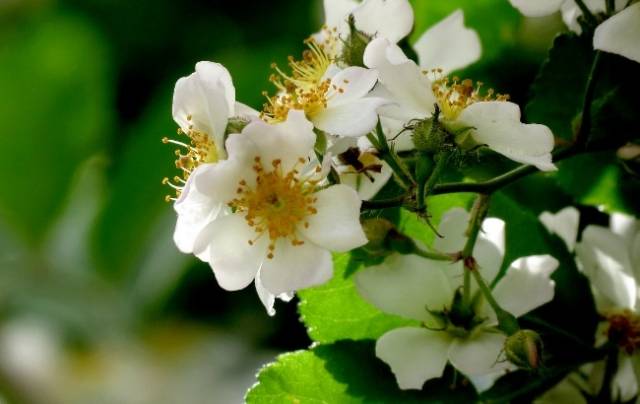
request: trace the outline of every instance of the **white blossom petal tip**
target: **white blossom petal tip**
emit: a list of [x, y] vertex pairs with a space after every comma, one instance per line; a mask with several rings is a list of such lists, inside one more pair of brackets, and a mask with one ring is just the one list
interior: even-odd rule
[[640, 63], [640, 3], [635, 3], [617, 14], [608, 19], [598, 26], [595, 31], [593, 40], [594, 48], [607, 52], [617, 54]]

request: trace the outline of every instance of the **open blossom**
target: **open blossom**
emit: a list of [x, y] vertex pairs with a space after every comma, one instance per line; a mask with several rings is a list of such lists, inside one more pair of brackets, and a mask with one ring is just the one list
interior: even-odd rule
[[455, 142], [469, 148], [475, 145], [485, 145], [497, 152], [517, 162], [531, 164], [544, 171], [556, 170], [551, 154], [554, 144], [553, 135], [549, 128], [543, 125], [522, 123], [520, 109], [516, 104], [507, 101], [507, 97], [499, 95], [495, 97], [490, 89], [485, 96], [480, 92], [480, 85], [474, 85], [471, 80], [450, 80], [446, 77], [439, 77], [434, 81], [428, 76], [439, 73], [422, 70], [415, 62], [407, 58], [398, 46], [384, 39], [375, 39], [367, 46], [364, 57], [366, 65], [377, 70], [382, 86], [376, 95], [387, 97], [394, 103], [379, 109], [379, 113], [396, 121], [402, 126], [416, 119], [426, 119], [434, 116], [436, 104], [440, 112], [439, 121], [454, 137]]
[[[640, 24], [640, 2], [627, 6], [630, 2], [626, 0], [615, 0], [614, 5], [615, 14], [597, 26], [595, 31], [593, 41], [594, 48], [607, 52], [618, 54], [640, 63]], [[563, 19], [567, 26], [575, 32], [580, 33], [581, 29], [578, 19], [582, 15], [582, 11], [573, 0], [510, 0], [511, 4], [526, 16], [537, 17], [548, 15], [558, 11], [562, 12]], [[606, 12], [606, 2], [602, 0], [584, 0], [585, 4], [593, 14]]]
[[264, 106], [262, 118], [270, 122], [280, 122], [285, 120], [290, 110], [302, 110], [316, 128], [333, 135], [356, 137], [366, 135], [375, 127], [378, 117], [375, 109], [388, 102], [383, 98], [367, 96], [378, 80], [374, 70], [353, 66], [342, 69], [336, 65], [334, 58], [312, 39], [307, 41], [308, 49], [304, 52], [302, 60], [298, 61], [289, 57], [290, 74], [285, 73], [274, 65], [277, 73], [272, 75], [270, 80], [278, 90], [276, 94], [267, 98], [268, 102]]
[[219, 63], [201, 61], [196, 64], [194, 73], [179, 79], [175, 85], [172, 109], [173, 119], [178, 125], [179, 139], [164, 138], [163, 142], [177, 145], [175, 164], [182, 174], [171, 179], [166, 178], [162, 181], [174, 188], [178, 197], [174, 206], [178, 216], [174, 237], [176, 244], [182, 252], [189, 253], [193, 252], [193, 244], [198, 233], [206, 224], [209, 218], [218, 212], [205, 209], [194, 209], [194, 206], [185, 206], [179, 197], [186, 187], [192, 194], [192, 199], [196, 198], [197, 191], [188, 181], [190, 175], [199, 165], [216, 162], [227, 157], [224, 147], [224, 137], [229, 118], [237, 116], [248, 117], [257, 116], [257, 112], [243, 104], [235, 101], [235, 91], [229, 71]]
[[[575, 246], [578, 265], [590, 282], [597, 309], [604, 320], [599, 327], [596, 342], [600, 344], [609, 341], [619, 345], [620, 349], [617, 371], [612, 380], [611, 391], [613, 401], [627, 402], [639, 393], [638, 376], [635, 371], [640, 365], [640, 221], [623, 214], [615, 213], [611, 216], [609, 228], [593, 225], [586, 226], [581, 239]], [[579, 213], [575, 208], [569, 207], [554, 215], [546, 213], [545, 218], [553, 218], [553, 226], [549, 230], [559, 233], [569, 246], [575, 243]], [[593, 367], [592, 372], [603, 372], [605, 364], [601, 363]], [[549, 229], [549, 221], [542, 221]]]
[[[376, 342], [376, 355], [389, 365], [402, 389], [420, 389], [425, 381], [442, 375], [447, 361], [469, 378], [479, 390], [486, 389], [512, 365], [501, 357], [506, 337], [495, 328], [497, 324], [495, 314], [481, 296], [475, 283], [471, 289], [474, 303], [469, 316], [451, 315], [457, 311], [454, 301], [463, 281], [463, 264], [430, 260], [414, 255], [391, 255], [380, 265], [364, 269], [355, 276], [359, 292], [370, 302], [384, 311], [419, 321], [423, 326], [397, 328], [386, 333]], [[549, 277], [559, 264], [552, 256], [542, 255], [521, 258], [513, 262], [506, 273], [498, 282], [493, 290], [494, 296], [502, 308], [519, 317], [551, 300], [554, 294], [554, 283]], [[488, 218], [483, 222], [482, 229], [473, 252], [483, 277], [489, 281], [497, 277], [504, 257], [504, 222], [495, 218]], [[442, 238], [434, 241], [434, 247], [441, 251], [452, 252], [461, 251], [465, 242], [465, 231], [470, 215], [462, 209], [454, 208], [445, 214], [439, 227]]]
[[311, 159], [315, 138], [312, 124], [306, 120], [302, 111], [291, 110], [284, 122], [269, 124], [257, 119], [252, 121], [238, 134], [231, 134], [226, 141], [227, 159], [213, 164], [200, 165], [192, 174], [179, 202], [183, 209], [209, 212], [209, 221], [196, 237], [193, 250], [198, 257], [210, 264], [221, 287], [227, 290], [239, 290], [254, 281], [260, 297], [271, 315], [274, 296], [290, 296], [295, 290], [326, 282], [332, 275], [331, 251], [347, 251], [367, 243], [359, 221], [360, 199], [355, 191], [344, 185], [327, 186], [323, 181], [327, 171]]

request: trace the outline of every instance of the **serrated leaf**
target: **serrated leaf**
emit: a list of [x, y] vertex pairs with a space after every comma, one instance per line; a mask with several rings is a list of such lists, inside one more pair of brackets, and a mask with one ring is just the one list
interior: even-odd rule
[[573, 138], [572, 123], [582, 107], [582, 98], [593, 58], [592, 43], [573, 34], [565, 34], [557, 37], [532, 87], [533, 97], [526, 106], [525, 113], [528, 121], [542, 123], [549, 127], [556, 137], [570, 142]]
[[277, 361], [264, 367], [258, 375], [258, 383], [247, 393], [246, 400], [247, 404], [322, 403], [332, 404], [385, 403], [468, 403], [474, 401], [474, 394], [471, 388], [459, 386], [457, 390], [451, 390], [449, 380], [436, 380], [425, 385], [422, 391], [403, 391], [398, 388], [394, 378], [387, 366], [375, 357], [373, 341], [342, 341], [329, 345], [321, 345], [308, 350], [290, 353], [279, 356]]

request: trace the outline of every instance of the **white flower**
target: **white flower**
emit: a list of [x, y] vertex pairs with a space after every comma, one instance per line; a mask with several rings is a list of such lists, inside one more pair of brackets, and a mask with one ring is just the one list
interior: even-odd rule
[[[473, 317], [457, 324], [451, 316], [447, 322], [442, 320], [452, 308], [454, 294], [462, 285], [462, 262], [454, 264], [426, 259], [413, 255], [392, 255], [380, 265], [364, 269], [355, 276], [359, 292], [370, 302], [384, 311], [419, 321], [424, 326], [398, 328], [385, 333], [376, 343], [376, 355], [390, 365], [401, 389], [420, 389], [426, 380], [440, 377], [447, 362], [470, 378], [477, 388], [485, 390], [507, 369], [514, 366], [500, 358], [506, 337], [494, 328], [497, 323], [495, 314], [481, 297], [473, 308]], [[558, 261], [547, 255], [520, 258], [512, 263], [505, 275], [498, 282], [493, 291], [494, 297], [503, 308], [516, 316], [520, 316], [551, 300], [554, 293], [554, 283], [549, 277], [558, 265]], [[473, 253], [483, 277], [489, 282], [498, 276], [504, 254], [504, 222], [495, 218], [488, 218], [484, 222]], [[465, 233], [470, 214], [461, 209], [453, 208], [443, 218], [438, 230], [444, 237], [435, 241], [434, 247], [441, 251], [450, 252], [460, 251], [465, 243]], [[477, 287], [473, 282], [471, 291], [473, 296], [479, 294]]]
[[[596, 343], [603, 343], [609, 338], [620, 346], [618, 361], [618, 369], [613, 378], [611, 387], [613, 400], [628, 401], [638, 394], [638, 376], [634, 369], [640, 368], [640, 358], [638, 354], [640, 346], [640, 302], [639, 283], [640, 269], [640, 222], [627, 215], [616, 213], [611, 216], [609, 228], [593, 225], [588, 225], [582, 234], [582, 240], [575, 245], [578, 266], [589, 280], [598, 311], [605, 320], [599, 327], [596, 337]], [[572, 208], [565, 208], [554, 217], [552, 229], [560, 234], [569, 244], [574, 241], [578, 223], [578, 212]], [[593, 367], [592, 372], [602, 374], [604, 370], [604, 363]], [[548, 227], [549, 221], [543, 221]]]
[[[163, 142], [178, 145], [176, 166], [182, 173], [171, 181], [166, 177], [163, 182], [175, 188], [178, 198], [174, 206], [178, 216], [174, 237], [177, 246], [182, 252], [192, 253], [194, 240], [207, 222], [217, 214], [217, 210], [209, 210], [204, 197], [200, 196], [188, 179], [192, 171], [201, 164], [212, 163], [225, 158], [224, 137], [229, 118], [236, 116], [251, 117], [257, 116], [257, 112], [243, 104], [235, 102], [235, 91], [230, 74], [225, 67], [218, 63], [202, 61], [196, 64], [194, 73], [179, 79], [175, 86], [172, 109], [173, 118], [179, 127], [178, 133], [184, 136], [187, 140], [175, 140], [164, 137]], [[185, 204], [180, 196], [184, 189], [189, 192], [191, 203]]]
[[[429, 77], [429, 72], [423, 70], [414, 62], [408, 59], [397, 45], [391, 43], [385, 39], [374, 39], [366, 48], [364, 58], [366, 66], [376, 69], [382, 86], [376, 91], [376, 95], [386, 97], [394, 103], [377, 110], [381, 116], [393, 119], [401, 126], [415, 119], [424, 119], [432, 116], [436, 103], [441, 111], [440, 120], [443, 125], [462, 139], [470, 138], [475, 144], [486, 145], [493, 150], [517, 162], [531, 164], [544, 171], [556, 170], [551, 154], [554, 144], [553, 134], [547, 126], [536, 124], [525, 124], [520, 121], [520, 108], [515, 104], [507, 101], [503, 95], [492, 99], [490, 91], [488, 96], [481, 96], [478, 86], [474, 86], [470, 79], [459, 82], [449, 82], [445, 77], [432, 82]], [[467, 139], [459, 142], [466, 143]]]
[[[593, 40], [594, 48], [600, 50], [620, 55], [640, 63], [640, 22], [640, 3], [636, 3], [625, 8], [625, 4], [630, 3], [626, 0], [615, 0], [615, 14], [596, 27]], [[575, 32], [580, 33], [581, 29], [578, 19], [582, 14], [581, 10], [573, 0], [510, 0], [511, 4], [523, 14], [530, 17], [538, 17], [548, 15], [561, 10], [563, 19], [568, 27]], [[605, 0], [585, 0], [585, 5], [595, 14], [605, 12]]]
[[271, 80], [279, 91], [276, 95], [269, 97], [262, 114], [263, 119], [270, 122], [280, 122], [286, 119], [290, 110], [302, 110], [315, 127], [330, 134], [351, 137], [363, 136], [372, 131], [378, 120], [376, 109], [389, 101], [378, 97], [368, 97], [369, 93], [377, 81], [377, 73], [373, 70], [354, 66], [343, 69], [339, 68], [320, 46], [311, 40], [308, 44], [309, 48], [301, 61], [290, 60], [291, 74], [287, 74], [276, 68], [279, 74], [272, 75]]
[[[306, 120], [302, 111], [291, 110], [283, 123], [269, 124], [257, 119], [248, 124], [240, 134], [231, 134], [225, 143], [229, 158], [218, 163], [201, 165], [193, 173], [180, 201], [184, 209], [209, 212], [209, 221], [196, 238], [193, 250], [198, 257], [210, 264], [221, 287], [227, 290], [238, 290], [244, 288], [254, 280], [260, 297], [271, 315], [274, 296], [290, 297], [295, 290], [323, 283], [331, 277], [332, 271], [331, 251], [347, 251], [367, 243], [359, 222], [359, 210], [361, 202], [356, 192], [345, 185], [325, 186], [322, 182], [327, 171], [311, 161], [315, 139], [312, 124]], [[193, 185], [197, 191], [194, 195], [191, 191]]]

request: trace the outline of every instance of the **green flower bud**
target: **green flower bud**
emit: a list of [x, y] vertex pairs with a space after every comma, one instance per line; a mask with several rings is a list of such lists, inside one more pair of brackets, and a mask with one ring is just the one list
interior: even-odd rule
[[543, 350], [543, 343], [541, 338], [538, 333], [532, 330], [525, 329], [518, 331], [514, 334], [508, 337], [505, 343], [504, 350], [508, 360], [520, 368], [530, 370], [539, 369]]
[[351, 14], [348, 21], [350, 30], [349, 38], [342, 40], [343, 44], [343, 50], [340, 59], [342, 62], [349, 66], [355, 66], [364, 67], [363, 55], [366, 47], [373, 37], [363, 32], [357, 30], [355, 26], [355, 19]]
[[231, 134], [237, 133], [241, 133], [244, 128], [251, 121], [247, 118], [238, 116], [229, 118], [225, 132], [225, 139]]
[[450, 135], [440, 122], [432, 118], [428, 118], [417, 122], [417, 123], [412, 126], [413, 132], [412, 139], [416, 150], [435, 154], [441, 151]]

